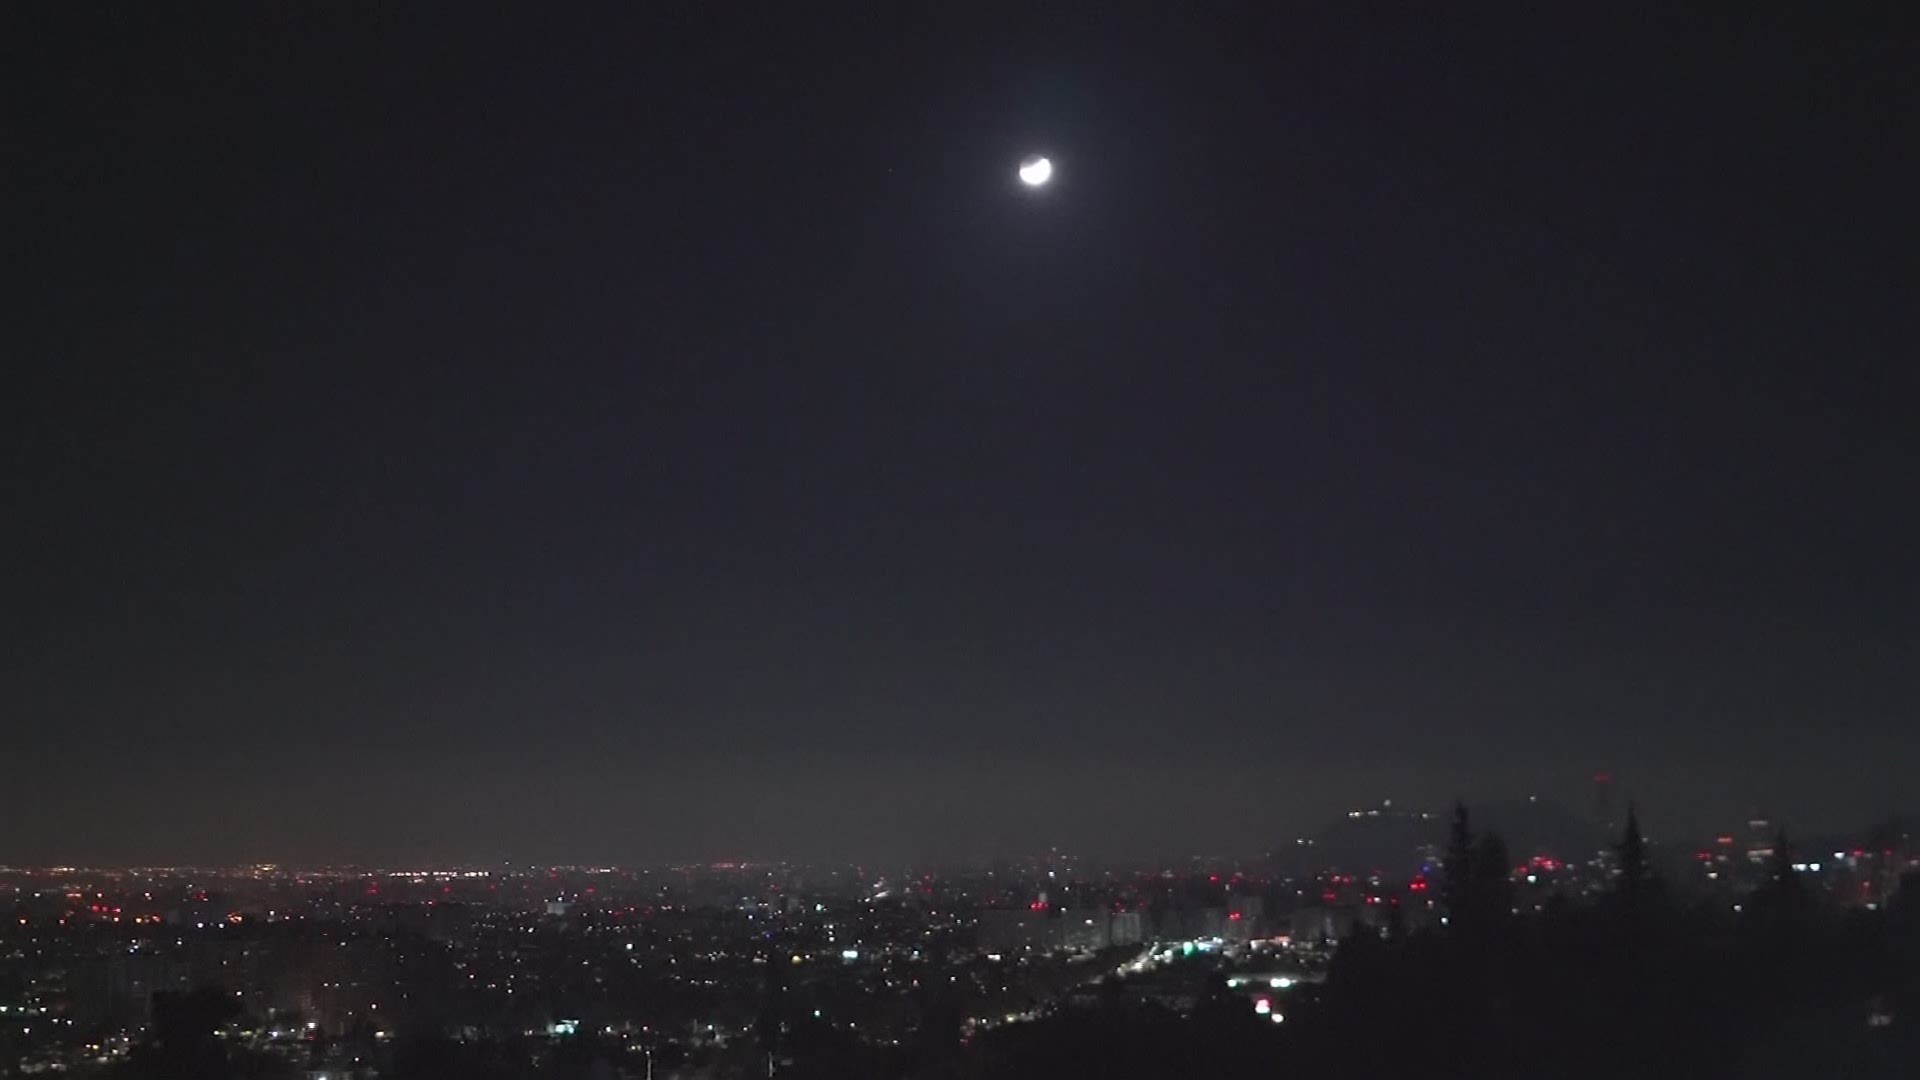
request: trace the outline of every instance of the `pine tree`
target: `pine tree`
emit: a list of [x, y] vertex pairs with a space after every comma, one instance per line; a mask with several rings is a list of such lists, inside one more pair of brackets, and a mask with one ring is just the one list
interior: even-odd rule
[[1771, 882], [1790, 888], [1798, 884], [1797, 872], [1792, 862], [1790, 842], [1786, 831], [1783, 826], [1777, 833], [1773, 847], [1769, 877]]
[[1629, 804], [1623, 836], [1616, 849], [1619, 867], [1616, 891], [1624, 897], [1637, 898], [1648, 892], [1651, 885], [1652, 873], [1645, 842], [1639, 826], [1635, 806]]
[[1473, 886], [1473, 849], [1469, 815], [1465, 804], [1457, 801], [1450, 829], [1448, 845], [1443, 861], [1442, 901], [1450, 922], [1471, 917]]
[[1493, 924], [1512, 913], [1513, 892], [1508, 849], [1503, 839], [1498, 833], [1488, 830], [1476, 836], [1471, 863], [1472, 907], [1478, 919], [1485, 924]]
[[1776, 836], [1766, 878], [1753, 892], [1746, 906], [1748, 924], [1767, 933], [1778, 935], [1799, 932], [1813, 913], [1813, 899], [1793, 864], [1789, 838], [1783, 827]]

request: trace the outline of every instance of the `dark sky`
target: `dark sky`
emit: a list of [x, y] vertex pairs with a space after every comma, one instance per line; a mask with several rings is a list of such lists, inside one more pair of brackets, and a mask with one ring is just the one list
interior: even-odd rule
[[[1920, 803], [1920, 522], [1914, 356], [1916, 35], [1893, 24], [1583, 15], [1565, 24], [1458, 21], [1443, 9], [1343, 22], [1262, 5], [1142, 18], [913, 4], [776, 20], [742, 5], [635, 5], [561, 18], [527, 6], [253, 5], [224, 18], [135, 4], [51, 5], [7, 14], [6, 338], [0, 860], [952, 856], [1059, 844], [1097, 852], [1258, 851], [1360, 801], [1549, 794], [1583, 808], [1585, 776], [1609, 768], [1665, 828], [1707, 828], [1759, 801], [1811, 827]], [[1028, 152], [1052, 156], [1056, 183], [1022, 191], [1013, 169]]]

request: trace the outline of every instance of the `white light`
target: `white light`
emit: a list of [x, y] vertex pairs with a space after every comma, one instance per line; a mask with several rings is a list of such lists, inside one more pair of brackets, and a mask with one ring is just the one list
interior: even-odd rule
[[1255, 1005], [1255, 1012], [1260, 1015], [1269, 1015], [1272, 1011], [1272, 1007], [1271, 1002], [1266, 999], [1259, 999]]
[[1023, 162], [1019, 168], [1019, 176], [1022, 182], [1030, 187], [1039, 187], [1047, 183], [1051, 177], [1053, 169], [1050, 160], [1044, 157], [1032, 157]]
[[1277, 989], [1283, 989], [1291, 987], [1293, 981], [1289, 978], [1283, 977], [1275, 977], [1270, 980], [1270, 987]]
[[1275, 1012], [1269, 1014], [1269, 1018], [1273, 1023], [1278, 1024], [1284, 1022], [1284, 1017], [1281, 1013]]

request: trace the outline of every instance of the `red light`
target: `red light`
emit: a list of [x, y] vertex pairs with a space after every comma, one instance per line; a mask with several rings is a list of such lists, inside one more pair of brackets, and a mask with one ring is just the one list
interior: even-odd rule
[[1410, 884], [1410, 890], [1416, 892], [1425, 892], [1428, 888], [1428, 883], [1423, 879], [1417, 879]]
[[1241, 912], [1236, 911], [1229, 914], [1229, 919], [1232, 921], [1241, 921], [1243, 917]]

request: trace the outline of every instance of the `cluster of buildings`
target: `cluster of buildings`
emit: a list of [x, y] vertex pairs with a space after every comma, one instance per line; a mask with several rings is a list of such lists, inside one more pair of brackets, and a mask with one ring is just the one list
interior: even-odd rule
[[[444, 1033], [463, 1040], [595, 1037], [660, 1065], [699, 1062], [763, 1040], [768, 1009], [885, 1045], [913, 1039], [935, 1014], [969, 1026], [1026, 1016], [1086, 989], [1161, 942], [1200, 943], [1209, 959], [1285, 933], [1287, 923], [1268, 916], [1281, 886], [1246, 869], [1096, 870], [1051, 857], [954, 873], [919, 870], [726, 864], [638, 869], [596, 867], [315, 871], [283, 869], [0, 870], [0, 1059], [10, 1071], [84, 1074], [110, 1067], [140, 1038], [161, 995], [214, 986], [233, 997], [236, 1018], [222, 1036], [250, 1053], [282, 1058], [311, 1077], [372, 1076], [412, 1032]], [[1199, 980], [1163, 975], [1164, 994], [1193, 996]]]
[[[968, 1031], [1026, 1020], [1124, 979], [1130, 992], [1179, 1008], [1193, 1007], [1216, 977], [1278, 1023], [1294, 997], [1312, 992], [1336, 943], [1359, 929], [1417, 928], [1441, 920], [1443, 816], [1389, 804], [1348, 812], [1328, 834], [1290, 846], [1281, 858], [1103, 869], [1057, 853], [955, 872], [928, 868], [727, 864], [648, 868], [566, 867], [296, 870], [271, 866], [212, 869], [0, 869], [0, 1072], [89, 1075], [124, 1059], [151, 1023], [159, 996], [212, 986], [233, 997], [235, 1017], [221, 1035], [246, 1052], [280, 1058], [311, 1079], [376, 1078], [400, 1041], [422, 1031], [469, 1041], [514, 1038], [539, 1046], [585, 1036], [657, 1068], [657, 1077], [692, 1076], [726, 1055], [764, 1044], [797, 1023], [827, 1027], [870, 1045], [900, 1045], [943, 1023]], [[1920, 853], [1898, 825], [1780, 848], [1781, 829], [1763, 813], [1691, 852], [1654, 846], [1681, 892], [1734, 906], [1785, 864], [1840, 905], [1881, 907], [1920, 866]], [[1618, 869], [1604, 835], [1616, 828], [1610, 778], [1596, 779], [1595, 814], [1584, 841], [1517, 829], [1510, 851], [1514, 900], [1521, 909], [1604, 890]]]
[[1876, 910], [1891, 902], [1909, 876], [1920, 872], [1920, 849], [1906, 824], [1889, 820], [1857, 833], [1796, 839], [1763, 811], [1753, 811], [1741, 828], [1720, 833], [1694, 851], [1682, 880], [1691, 890], [1737, 904], [1740, 898], [1778, 874], [1783, 865], [1793, 871], [1801, 881], [1839, 906]]

